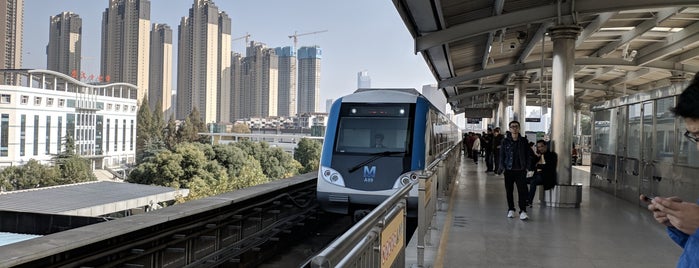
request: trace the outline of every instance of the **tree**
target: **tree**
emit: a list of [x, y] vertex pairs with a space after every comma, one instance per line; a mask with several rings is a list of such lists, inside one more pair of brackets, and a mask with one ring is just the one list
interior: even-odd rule
[[288, 154], [279, 148], [271, 148], [267, 142], [261, 142], [241, 141], [233, 144], [238, 147], [259, 161], [263, 171], [266, 176], [271, 179], [278, 179], [296, 175], [301, 167], [301, 165]]
[[132, 171], [128, 181], [143, 184], [152, 184], [178, 188], [186, 188], [190, 190], [189, 195], [182, 200], [190, 200], [221, 193], [232, 190], [231, 181], [226, 172], [226, 170], [215, 161], [208, 160], [204, 153], [191, 143], [183, 143], [177, 145], [174, 151], [163, 151], [150, 158], [147, 158], [144, 162], [140, 164]]
[[177, 141], [180, 142], [192, 142], [196, 141], [197, 135], [196, 129], [192, 123], [190, 117], [188, 116], [181, 124], [178, 130], [177, 131]]
[[269, 180], [264, 174], [259, 163], [256, 159], [239, 148], [231, 144], [227, 144], [225, 145], [215, 145], [213, 148], [215, 159], [221, 166], [227, 169], [228, 176], [232, 181], [232, 189], [239, 189], [264, 183], [268, 182]]
[[197, 133], [203, 132], [207, 132], [206, 124], [202, 119], [201, 115], [196, 106], [195, 105], [192, 110], [188, 117], [190, 118], [190, 121], [194, 127]]
[[251, 133], [251, 131], [249, 127], [245, 124], [239, 123], [235, 123], [232, 129], [233, 134], [234, 133]]
[[48, 166], [40, 164], [40, 162], [34, 159], [30, 159], [25, 165], [8, 167], [0, 171], [0, 184], [4, 189], [9, 191], [44, 187], [65, 184], [59, 175], [58, 169], [54, 166]]
[[152, 127], [152, 121], [153, 116], [149, 107], [147, 97], [141, 102], [137, 115], [137, 131], [136, 150], [137, 154], [142, 151], [146, 143], [152, 139], [152, 133], [151, 135]]
[[166, 129], [164, 135], [164, 142], [167, 148], [171, 150], [173, 150], [178, 141], [177, 127], [175, 121], [171, 116], [168, 121]]
[[299, 173], [306, 173], [311, 172], [319, 168], [319, 163], [322, 146], [322, 144], [315, 140], [304, 138], [302, 138], [294, 151], [294, 158], [302, 164], [303, 168]]
[[54, 157], [53, 159], [59, 171], [60, 175], [61, 184], [73, 183], [91, 181], [97, 180], [92, 171], [92, 167], [90, 161], [81, 157], [75, 153], [75, 141], [71, 135], [66, 135], [64, 145], [65, 150]]
[[159, 153], [163, 151], [168, 150], [166, 144], [161, 140], [157, 139], [153, 139], [151, 140], [146, 142], [143, 149], [140, 151], [136, 153], [136, 163], [140, 163], [146, 159], [153, 157]]
[[151, 127], [150, 134], [153, 139], [158, 140], [163, 140], [164, 134], [165, 124], [162, 104], [159, 100], [156, 105], [154, 112], [153, 110], [153, 115], [151, 123]]

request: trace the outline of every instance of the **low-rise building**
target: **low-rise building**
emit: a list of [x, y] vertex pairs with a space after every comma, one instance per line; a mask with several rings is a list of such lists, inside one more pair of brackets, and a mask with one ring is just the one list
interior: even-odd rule
[[93, 168], [117, 167], [135, 162], [137, 111], [137, 87], [129, 83], [88, 84], [61, 73], [45, 70], [33, 70], [0, 70], [0, 75], [9, 79], [3, 79], [14, 83], [0, 84], [0, 166], [22, 165], [30, 159], [35, 159], [47, 165], [56, 154], [66, 151], [64, 144], [67, 136], [73, 137], [75, 144], [75, 153], [92, 160]]

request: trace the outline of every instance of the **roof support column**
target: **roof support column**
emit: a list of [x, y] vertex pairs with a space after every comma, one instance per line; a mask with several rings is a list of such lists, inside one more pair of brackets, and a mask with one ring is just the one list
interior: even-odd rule
[[506, 110], [506, 96], [502, 96], [499, 98], [496, 117], [497, 119], [496, 127], [500, 127], [501, 129], [501, 133], [505, 134], [504, 133], [507, 129], [506, 124], [507, 124], [505, 116]]
[[575, 42], [582, 29], [582, 28], [576, 25], [559, 25], [550, 28], [549, 31], [553, 42], [552, 77], [552, 129], [551, 134], [552, 146], [552, 150], [558, 154], [558, 164], [556, 169], [558, 176], [558, 183], [563, 187], [557, 186], [560, 193], [558, 200], [552, 200], [552, 204], [561, 201], [557, 204], [569, 203], [565, 200], [572, 201], [575, 199], [575, 207], [579, 207], [580, 200], [580, 196], [575, 197], [576, 194], [575, 187], [565, 187], [571, 185], [572, 180], [571, 159], [573, 132], [574, 94], [575, 50]]
[[684, 73], [672, 71], [672, 75], [669, 79], [672, 87], [679, 88], [680, 90], [676, 92], [682, 92], [682, 91], [685, 87], [684, 83], [686, 82], [686, 78], [684, 75]]
[[574, 135], [578, 136], [582, 135], [582, 127], [581, 123], [582, 117], [582, 108], [580, 104], [574, 106], [575, 120], [575, 130]]
[[512, 120], [516, 120], [520, 122], [520, 132], [523, 136], [525, 132], [525, 121], [524, 119], [526, 115], [526, 92], [525, 85], [529, 80], [527, 76], [522, 75], [518, 75], [515, 79], [515, 84], [513, 100], [513, 116]]

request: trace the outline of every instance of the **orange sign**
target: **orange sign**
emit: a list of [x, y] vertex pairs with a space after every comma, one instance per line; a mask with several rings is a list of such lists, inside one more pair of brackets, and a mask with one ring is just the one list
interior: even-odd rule
[[405, 220], [404, 209], [402, 209], [397, 214], [384, 229], [381, 234], [380, 255], [381, 253], [381, 267], [391, 267], [399, 253], [402, 251], [405, 245]]

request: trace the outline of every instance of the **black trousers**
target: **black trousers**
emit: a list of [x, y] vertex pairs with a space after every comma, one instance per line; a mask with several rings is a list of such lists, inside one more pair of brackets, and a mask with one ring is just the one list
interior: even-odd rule
[[528, 189], [526, 181], [526, 170], [519, 170], [517, 171], [509, 170], [504, 171], [506, 194], [508, 206], [508, 210], [515, 210], [514, 202], [513, 197], [514, 185], [515, 183], [517, 187], [518, 197], [518, 204], [521, 211], [526, 212], [528, 201]]
[[487, 170], [488, 171], [494, 171], [493, 166], [493, 155], [491, 151], [487, 150], [485, 152], [485, 159]]

